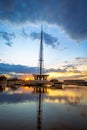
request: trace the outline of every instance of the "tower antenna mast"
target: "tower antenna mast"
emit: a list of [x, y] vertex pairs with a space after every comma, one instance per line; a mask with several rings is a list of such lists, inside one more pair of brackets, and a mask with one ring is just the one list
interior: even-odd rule
[[[39, 67], [40, 71], [39, 69], [40, 74], [40, 78], [42, 76], [43, 72], [43, 26], [41, 24], [41, 37], [40, 48], [40, 52], [39, 61], [40, 69]], [[41, 78], [40, 79], [41, 81]]]

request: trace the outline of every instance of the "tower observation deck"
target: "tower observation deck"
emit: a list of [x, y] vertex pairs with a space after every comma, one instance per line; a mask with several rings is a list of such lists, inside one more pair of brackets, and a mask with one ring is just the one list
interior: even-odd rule
[[41, 37], [40, 43], [40, 47], [39, 60], [39, 73], [37, 74], [33, 74], [34, 78], [34, 80], [37, 80], [42, 81], [47, 80], [48, 75], [44, 74], [44, 70], [43, 63], [44, 62], [43, 55], [43, 27], [41, 25], [41, 32], [40, 39]]

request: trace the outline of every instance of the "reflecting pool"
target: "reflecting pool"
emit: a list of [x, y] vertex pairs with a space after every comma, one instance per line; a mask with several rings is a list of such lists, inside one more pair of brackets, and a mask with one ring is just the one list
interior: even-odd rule
[[80, 87], [67, 88], [67, 87], [63, 89], [47, 88], [46, 86], [45, 88], [41, 87], [34, 87], [23, 86], [19, 87], [12, 87], [14, 88], [7, 87], [3, 88], [5, 89], [0, 89], [0, 130], [87, 130], [87, 87], [84, 86]]

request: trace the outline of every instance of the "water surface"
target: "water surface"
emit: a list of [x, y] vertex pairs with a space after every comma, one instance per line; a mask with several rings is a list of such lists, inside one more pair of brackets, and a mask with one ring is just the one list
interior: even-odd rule
[[0, 90], [0, 130], [87, 130], [87, 87], [82, 86], [82, 87], [77, 86], [79, 87], [61, 89], [43, 88], [35, 87], [37, 88], [32, 87], [22, 86], [18, 88], [10, 88], [6, 87], [4, 90]]

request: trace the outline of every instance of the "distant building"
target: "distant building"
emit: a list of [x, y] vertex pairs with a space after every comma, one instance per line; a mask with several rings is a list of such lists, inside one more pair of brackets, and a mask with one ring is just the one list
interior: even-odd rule
[[76, 85], [83, 86], [81, 85], [86, 86], [87, 86], [87, 82], [84, 80], [64, 80], [63, 84], [64, 83], [66, 85]]

